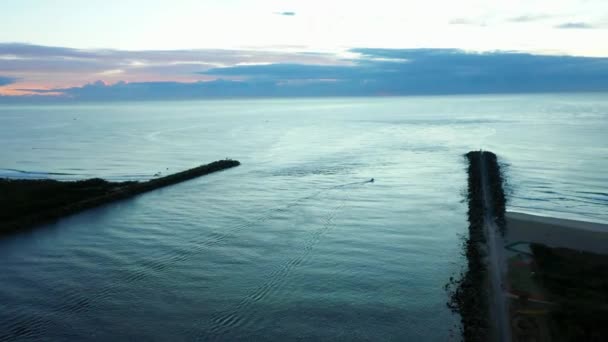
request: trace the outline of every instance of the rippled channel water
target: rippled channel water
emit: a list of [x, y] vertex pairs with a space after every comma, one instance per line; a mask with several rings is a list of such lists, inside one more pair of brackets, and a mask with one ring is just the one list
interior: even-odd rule
[[0, 173], [1, 177], [75, 179], [100, 176], [112, 180], [147, 179], [157, 172], [168, 173], [227, 157], [241, 160], [242, 166], [75, 215], [32, 231], [0, 239], [0, 340], [274, 340], [382, 340], [447, 341], [460, 320], [446, 308], [447, 295], [443, 288], [448, 278], [463, 267], [459, 237], [466, 232], [464, 152], [481, 148], [495, 151], [505, 164], [511, 210], [608, 223], [608, 137], [608, 96], [604, 94], [537, 95], [253, 100], [21, 106], [0, 106]]

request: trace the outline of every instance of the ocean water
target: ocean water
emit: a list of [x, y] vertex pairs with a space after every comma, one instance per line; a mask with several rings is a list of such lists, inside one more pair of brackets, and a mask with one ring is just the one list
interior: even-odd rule
[[242, 161], [238, 167], [74, 215], [37, 229], [0, 239], [0, 340], [298, 340], [354, 340], [439, 341], [456, 339], [459, 319], [445, 305], [448, 296], [443, 287], [450, 276], [462, 270], [461, 236], [466, 233], [466, 167], [462, 155], [470, 150], [487, 149], [499, 154], [507, 178], [508, 210], [608, 223], [608, 94], [586, 94], [241, 100], [16, 106], [0, 105], [0, 177], [73, 179], [101, 177], [113, 180], [147, 179], [157, 172], [168, 173], [227, 157]]

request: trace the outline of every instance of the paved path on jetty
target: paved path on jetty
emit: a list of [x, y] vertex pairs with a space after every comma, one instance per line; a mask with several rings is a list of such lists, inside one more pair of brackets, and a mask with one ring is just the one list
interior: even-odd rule
[[487, 167], [485, 157], [485, 153], [480, 153], [481, 183], [484, 211], [484, 228], [487, 242], [488, 256], [488, 270], [491, 289], [489, 297], [490, 307], [490, 313], [495, 325], [496, 332], [495, 334], [497, 341], [503, 342], [507, 342], [511, 341], [511, 331], [509, 321], [509, 315], [505, 290], [503, 283], [506, 270], [506, 265], [504, 257], [504, 242], [496, 224], [493, 209], [494, 208], [490, 187], [488, 181]]

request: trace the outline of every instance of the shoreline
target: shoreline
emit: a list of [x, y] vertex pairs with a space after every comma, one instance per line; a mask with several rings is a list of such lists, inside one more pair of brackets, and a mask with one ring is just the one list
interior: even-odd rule
[[608, 313], [608, 307], [601, 303], [607, 303], [608, 299], [605, 289], [608, 284], [606, 276], [608, 269], [608, 225], [599, 223], [532, 215], [515, 212], [506, 212], [507, 229], [504, 249], [508, 257], [507, 293], [510, 299], [510, 313], [515, 341], [535, 340], [540, 342], [557, 340], [572, 341], [595, 341], [598, 336], [607, 336], [608, 330], [603, 319]]
[[604, 223], [592, 221], [579, 220], [533, 214], [515, 211], [507, 211], [506, 216], [507, 220], [528, 221], [526, 222], [553, 225], [573, 229], [597, 232], [601, 232], [608, 233], [608, 223]]
[[608, 224], [557, 218], [527, 214], [516, 212], [506, 212], [507, 235], [506, 239], [510, 244], [514, 244], [520, 241], [530, 242], [544, 245], [555, 248], [565, 248], [602, 254], [608, 254]]

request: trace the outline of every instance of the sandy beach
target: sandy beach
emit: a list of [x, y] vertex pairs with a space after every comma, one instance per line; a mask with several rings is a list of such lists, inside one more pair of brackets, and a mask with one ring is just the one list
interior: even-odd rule
[[547, 217], [526, 214], [514, 212], [506, 212], [507, 229], [506, 242], [510, 244], [518, 242], [538, 243], [551, 247], [559, 247], [604, 254], [608, 254], [608, 224], [597, 223]]

